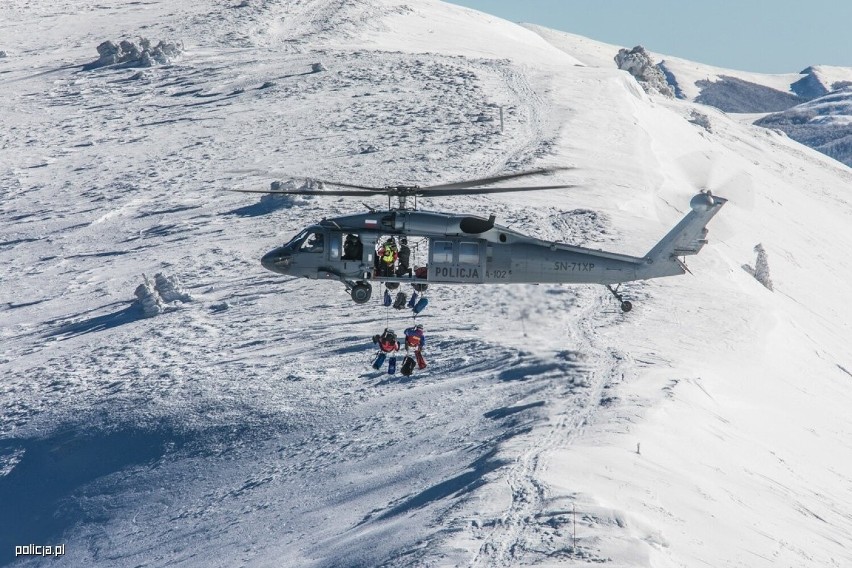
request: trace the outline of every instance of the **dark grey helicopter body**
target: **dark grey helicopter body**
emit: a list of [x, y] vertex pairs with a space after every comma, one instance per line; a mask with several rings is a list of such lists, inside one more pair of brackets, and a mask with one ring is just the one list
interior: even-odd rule
[[[619, 283], [683, 274], [687, 269], [678, 257], [697, 254], [706, 242], [706, 225], [727, 200], [703, 191], [692, 198], [690, 213], [642, 258], [538, 239], [496, 224], [493, 218], [403, 209], [352, 215], [325, 220], [304, 230], [286, 244], [267, 253], [262, 259], [263, 266], [278, 273], [314, 279], [333, 279], [343, 282], [356, 302], [363, 303], [371, 299], [371, 282], [410, 283], [420, 286], [432, 284], [583, 283], [604, 284], [620, 301], [625, 312], [632, 307], [610, 286]], [[422, 270], [404, 275], [384, 275], [377, 269], [376, 246], [389, 237], [416, 239], [426, 244], [426, 261]], [[357, 236], [361, 244], [361, 255], [352, 257], [344, 248], [347, 235]], [[509, 188], [495, 188], [478, 192], [503, 191]], [[428, 192], [412, 187], [420, 196]]]

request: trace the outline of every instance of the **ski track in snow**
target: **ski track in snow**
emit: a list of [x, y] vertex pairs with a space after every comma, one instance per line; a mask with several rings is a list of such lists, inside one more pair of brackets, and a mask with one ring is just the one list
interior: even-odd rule
[[[575, 346], [577, 362], [575, 372], [583, 377], [578, 381], [583, 387], [570, 393], [554, 392], [545, 399], [560, 402], [560, 409], [551, 418], [552, 422], [530, 437], [507, 474], [512, 499], [510, 507], [500, 518], [486, 521], [479, 537], [485, 541], [471, 565], [478, 566], [514, 566], [566, 555], [568, 551], [554, 542], [554, 523], [548, 518], [549, 498], [548, 488], [540, 482], [540, 472], [547, 467], [547, 453], [553, 449], [567, 446], [582, 433], [585, 425], [594, 419], [596, 410], [601, 406], [604, 394], [614, 383], [623, 379], [622, 362], [625, 355], [603, 350], [597, 346], [592, 322], [601, 318], [601, 303], [586, 298], [587, 304], [563, 330], [568, 344]], [[541, 547], [542, 541], [547, 541], [547, 547]]]

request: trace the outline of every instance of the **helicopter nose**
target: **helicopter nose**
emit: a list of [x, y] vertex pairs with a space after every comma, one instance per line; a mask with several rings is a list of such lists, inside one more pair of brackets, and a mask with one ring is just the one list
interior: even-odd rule
[[282, 274], [287, 274], [291, 261], [291, 255], [282, 248], [277, 248], [264, 255], [261, 259], [262, 266], [268, 270]]

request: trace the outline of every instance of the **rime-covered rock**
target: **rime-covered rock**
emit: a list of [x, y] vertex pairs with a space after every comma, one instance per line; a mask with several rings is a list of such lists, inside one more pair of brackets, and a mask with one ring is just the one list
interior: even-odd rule
[[284, 208], [289, 208], [295, 205], [302, 204], [313, 199], [312, 195], [300, 195], [276, 194], [276, 192], [291, 190], [300, 190], [321, 191], [324, 185], [319, 180], [307, 179], [301, 185], [297, 185], [292, 179], [285, 182], [275, 181], [270, 184], [270, 194], [263, 195], [259, 201], [262, 205], [271, 209]]
[[618, 68], [629, 72], [636, 79], [646, 92], [660, 94], [674, 99], [675, 93], [668, 83], [662, 70], [652, 62], [650, 56], [643, 46], [639, 45], [630, 50], [622, 48], [614, 58]]
[[160, 296], [154, 286], [145, 275], [144, 282], [137, 287], [134, 294], [137, 298], [136, 302], [140, 307], [144, 317], [153, 317], [163, 312], [165, 308], [163, 304]]
[[692, 110], [689, 122], [703, 128], [708, 132], [712, 132], [712, 126], [709, 117], [705, 114], [701, 113], [696, 110]]
[[120, 65], [124, 67], [150, 67], [156, 65], [169, 65], [171, 61], [182, 53], [183, 47], [181, 43], [161, 41], [154, 46], [150, 40], [140, 37], [138, 43], [128, 40], [122, 40], [117, 44], [112, 41], [103, 41], [97, 48], [99, 59], [83, 67], [87, 70], [112, 65]]
[[97, 46], [97, 51], [100, 57], [96, 62], [89, 65], [100, 67], [115, 64], [119, 62], [120, 54], [120, 47], [112, 41], [105, 41]]
[[176, 302], [180, 302], [184, 303], [193, 301], [191, 295], [183, 289], [179, 280], [176, 276], [167, 276], [158, 272], [155, 276], [155, 288], [164, 302], [168, 304]]

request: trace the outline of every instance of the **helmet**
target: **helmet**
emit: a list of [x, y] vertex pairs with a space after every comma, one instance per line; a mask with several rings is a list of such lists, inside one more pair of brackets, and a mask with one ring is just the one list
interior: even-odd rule
[[423, 325], [421, 324], [416, 324], [415, 327], [415, 329], [419, 330], [423, 330]]
[[402, 237], [400, 241], [401, 244], [407, 244], [407, 239], [406, 237]]
[[395, 242], [393, 238], [394, 237], [388, 237], [386, 241], [385, 240], [386, 244], [391, 244]]

